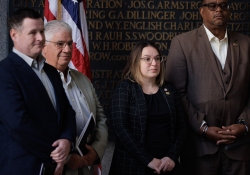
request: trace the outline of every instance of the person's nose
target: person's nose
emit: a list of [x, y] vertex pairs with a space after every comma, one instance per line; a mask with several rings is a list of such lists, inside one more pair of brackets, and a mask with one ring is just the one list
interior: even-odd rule
[[156, 65], [157, 63], [155, 59], [153, 57], [151, 64], [152, 65]]
[[67, 53], [72, 51], [72, 47], [67, 44], [66, 45], [63, 49], [64, 52], [68, 52]]
[[220, 4], [217, 4], [217, 7], [215, 11], [222, 11], [222, 8]]
[[45, 41], [45, 37], [44, 33], [38, 32], [36, 36], [36, 39], [39, 41]]

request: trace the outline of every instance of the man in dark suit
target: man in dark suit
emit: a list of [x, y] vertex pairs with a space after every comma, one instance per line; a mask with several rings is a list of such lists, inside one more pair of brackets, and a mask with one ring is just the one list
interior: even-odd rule
[[44, 163], [52, 163], [52, 161], [58, 163], [54, 174], [60, 174], [71, 146], [71, 142], [74, 141], [76, 132], [75, 121], [75, 113], [68, 101], [61, 82], [59, 74], [55, 68], [45, 63], [43, 59], [40, 55], [45, 42], [43, 20], [39, 13], [30, 8], [25, 8], [15, 11], [9, 20], [10, 34], [14, 44], [12, 52], [4, 60], [0, 62], [0, 152], [0, 175], [37, 175], [41, 173]]
[[[201, 175], [250, 174], [250, 144], [240, 144], [248, 141], [249, 137], [247, 133], [250, 125], [250, 105], [249, 101], [250, 93], [250, 38], [241, 34], [233, 32], [227, 30], [227, 24], [230, 14], [228, 0], [202, 0], [201, 3], [200, 13], [203, 19], [203, 25], [197, 29], [177, 36], [172, 41], [166, 65], [166, 75], [167, 79], [175, 84], [183, 103], [189, 128], [188, 136], [186, 141], [185, 150], [181, 157], [181, 163], [183, 174], [190, 175]], [[234, 144], [239, 144], [236, 148], [226, 149]]]

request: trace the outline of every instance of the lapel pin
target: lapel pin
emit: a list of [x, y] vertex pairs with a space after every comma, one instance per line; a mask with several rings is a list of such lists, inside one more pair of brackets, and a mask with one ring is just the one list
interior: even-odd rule
[[164, 91], [167, 91], [167, 88], [164, 88]]
[[238, 44], [237, 43], [233, 43], [233, 46], [238, 47]]
[[170, 92], [166, 92], [166, 95], [170, 95]]

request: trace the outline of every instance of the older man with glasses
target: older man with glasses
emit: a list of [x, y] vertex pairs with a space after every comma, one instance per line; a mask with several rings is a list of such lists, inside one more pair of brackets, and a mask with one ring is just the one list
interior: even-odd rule
[[55, 67], [58, 71], [60, 75], [62, 82], [64, 88], [67, 96], [72, 106], [76, 113], [76, 118], [77, 134], [78, 138], [87, 123], [91, 113], [95, 119], [95, 126], [90, 128], [91, 132], [90, 137], [87, 138], [89, 142], [85, 146], [86, 155], [81, 156], [77, 149], [69, 155], [66, 168], [66, 175], [94, 175], [94, 164], [99, 164], [104, 154], [106, 148], [108, 136], [108, 132], [106, 124], [106, 117], [104, 114], [102, 106], [101, 106], [94, 89], [90, 81], [86, 76], [79, 72], [68, 67], [70, 61], [72, 56], [72, 52], [75, 47], [72, 37], [72, 30], [70, 26], [66, 23], [62, 21], [54, 20], [49, 22], [45, 26], [45, 34], [46, 42], [42, 53], [45, 58], [47, 63]]
[[250, 92], [250, 38], [241, 34], [227, 30], [227, 25], [230, 14], [230, 5], [228, 0], [201, 0], [200, 13], [203, 19], [203, 25], [199, 28], [175, 37], [172, 41], [166, 65], [166, 75], [167, 79], [175, 84], [181, 98], [186, 114], [186, 120], [188, 123], [188, 135], [183, 153], [181, 159], [182, 174], [191, 175], [241, 175], [250, 174], [250, 149], [248, 131], [250, 124]]

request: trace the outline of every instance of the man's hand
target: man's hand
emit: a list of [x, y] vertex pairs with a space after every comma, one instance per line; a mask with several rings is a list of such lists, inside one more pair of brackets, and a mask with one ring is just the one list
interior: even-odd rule
[[234, 141], [236, 137], [228, 132], [226, 128], [222, 128], [211, 126], [209, 127], [208, 128], [206, 134], [206, 138], [209, 140], [216, 142], [216, 144], [228, 144], [234, 142]]
[[87, 162], [84, 158], [79, 155], [75, 153], [73, 153], [70, 158], [68, 162], [67, 161], [67, 165], [69, 168], [70, 169], [74, 170], [80, 168], [84, 166], [87, 166]]
[[159, 174], [160, 174], [160, 169], [159, 168], [161, 164], [161, 160], [156, 158], [154, 158], [147, 166], [152, 169], [155, 170], [156, 173]]
[[68, 156], [70, 150], [71, 144], [71, 142], [69, 140], [65, 139], [58, 139], [60, 140], [56, 140], [52, 145], [54, 147], [56, 147], [55, 150], [52, 151], [50, 155], [54, 161], [58, 163], [62, 163], [65, 164], [67, 156]]
[[226, 126], [227, 127], [223, 126], [221, 127], [225, 130], [223, 131], [218, 132], [221, 134], [228, 135], [232, 135], [236, 137], [238, 137], [242, 135], [246, 132], [246, 127], [242, 124], [232, 124], [234, 125]]
[[54, 175], [62, 175], [63, 170], [64, 166], [64, 164], [62, 163], [57, 163], [57, 166], [55, 170]]
[[95, 160], [99, 157], [98, 156], [96, 152], [93, 147], [86, 144], [85, 146], [88, 151], [88, 153], [82, 157], [86, 160], [87, 164], [87, 165], [84, 166], [89, 166], [93, 164], [94, 164]]
[[159, 168], [161, 170], [164, 172], [169, 171], [173, 171], [171, 170], [175, 167], [175, 163], [171, 158], [167, 157], [165, 157], [161, 159], [161, 164]]
[[[246, 129], [244, 125], [240, 124], [232, 124], [234, 125], [226, 126], [228, 127], [222, 126], [222, 129], [225, 129], [222, 131], [217, 132], [220, 134], [226, 135], [235, 136], [235, 138], [236, 138], [242, 135], [246, 132]], [[218, 141], [217, 140], [217, 145], [224, 144], [229, 144], [235, 141], [233, 140], [234, 141], [230, 140], [227, 140], [223, 139]]]

